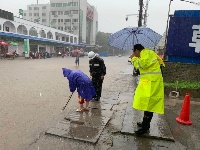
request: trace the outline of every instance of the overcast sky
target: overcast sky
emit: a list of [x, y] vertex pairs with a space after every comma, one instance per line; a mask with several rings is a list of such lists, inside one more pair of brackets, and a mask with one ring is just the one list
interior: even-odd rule
[[[138, 7], [139, 0], [88, 0], [88, 3], [97, 7], [97, 9], [99, 17], [99, 31], [113, 33], [123, 28], [130, 26], [137, 26], [137, 22], [138, 20], [137, 16], [130, 16], [128, 20], [129, 21], [125, 21], [125, 18], [127, 14], [136, 14], [138, 13], [139, 5]], [[169, 2], [171, 0], [150, 0], [149, 4], [147, 26], [152, 29], [161, 34], [165, 31], [166, 27]], [[36, 0], [7, 0], [5, 1], [1, 0], [0, 9], [3, 9], [12, 12], [13, 12], [16, 16], [18, 12], [18, 9], [26, 9], [27, 4], [34, 4], [38, 1]], [[171, 9], [171, 13], [173, 13], [175, 9], [176, 10], [200, 10], [200, 6], [188, 3], [179, 0], [176, 0], [172, 1]], [[50, 0], [39, 0], [39, 3], [46, 3], [50, 2]], [[200, 2], [200, 0], [190, 0], [196, 2]], [[146, 0], [144, 0], [145, 3]]]

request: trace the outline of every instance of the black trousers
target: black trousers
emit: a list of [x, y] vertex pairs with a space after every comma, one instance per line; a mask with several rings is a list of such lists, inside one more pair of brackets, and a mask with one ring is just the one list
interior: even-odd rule
[[147, 130], [150, 128], [150, 123], [152, 119], [153, 115], [153, 112], [144, 111], [144, 114], [142, 124], [142, 129]]
[[102, 87], [103, 79], [102, 81], [101, 77], [92, 77], [92, 81], [95, 89], [96, 91], [96, 95], [93, 96], [93, 98], [100, 98], [101, 97]]

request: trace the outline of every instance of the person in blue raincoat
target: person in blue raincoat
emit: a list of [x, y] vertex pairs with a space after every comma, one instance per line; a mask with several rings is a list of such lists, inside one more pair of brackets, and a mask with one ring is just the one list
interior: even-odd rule
[[[62, 68], [64, 77], [67, 77], [69, 84], [70, 92], [75, 92], [76, 88], [77, 89], [79, 101], [80, 106], [77, 110], [77, 112], [81, 112], [85, 110], [88, 111], [89, 109], [89, 101], [93, 99], [91, 98], [96, 94], [95, 89], [91, 80], [88, 76], [81, 71], [79, 70], [73, 70], [65, 68]], [[83, 106], [84, 102], [86, 102], [86, 107]]]

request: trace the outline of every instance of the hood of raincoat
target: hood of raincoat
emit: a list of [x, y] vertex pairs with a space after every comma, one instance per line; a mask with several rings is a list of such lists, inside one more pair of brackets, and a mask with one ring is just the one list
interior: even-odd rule
[[71, 69], [63, 68], [62, 67], [64, 77], [69, 77], [69, 76], [72, 71]]
[[96, 92], [92, 82], [90, 78], [85, 74], [82, 71], [78, 70], [71, 70], [66, 68], [62, 68], [64, 77], [68, 77], [67, 78], [69, 82], [69, 86], [70, 92], [74, 92], [77, 89], [78, 94], [83, 98], [87, 100], [92, 100], [92, 98], [95, 94]]

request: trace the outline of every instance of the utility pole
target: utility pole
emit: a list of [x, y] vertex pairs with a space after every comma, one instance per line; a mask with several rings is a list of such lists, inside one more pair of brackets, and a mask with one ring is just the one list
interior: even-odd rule
[[139, 0], [139, 14], [138, 27], [142, 26], [143, 10], [143, 0]]
[[144, 17], [144, 24], [145, 28], [147, 25], [147, 21], [148, 13], [147, 15], [148, 9], [148, 5], [150, 0], [146, 0], [146, 3]]

